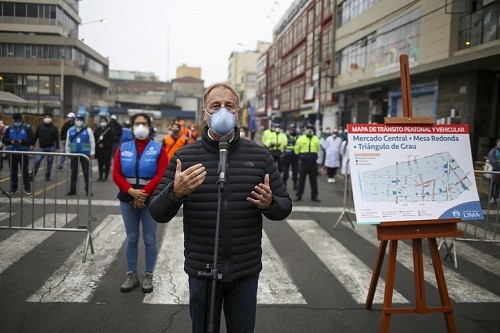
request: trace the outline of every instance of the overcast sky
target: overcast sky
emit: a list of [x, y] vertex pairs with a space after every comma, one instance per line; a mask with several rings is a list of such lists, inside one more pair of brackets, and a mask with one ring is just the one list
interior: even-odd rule
[[[182, 64], [201, 68], [206, 87], [212, 83], [227, 80], [227, 70], [229, 55], [233, 51], [255, 50], [257, 41], [272, 42], [272, 30], [294, 0], [291, 0], [112, 0], [81, 0], [79, 14], [82, 21], [79, 36], [87, 44], [110, 61], [110, 69], [153, 72], [163, 81], [175, 78], [177, 67]], [[107, 23], [84, 23], [94, 21], [107, 17]]]

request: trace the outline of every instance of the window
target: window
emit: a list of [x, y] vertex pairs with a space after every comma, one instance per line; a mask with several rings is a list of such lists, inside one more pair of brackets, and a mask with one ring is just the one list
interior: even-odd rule
[[18, 17], [22, 18], [26, 17], [26, 4], [24, 3], [16, 3], [15, 6], [15, 16]]
[[14, 3], [3, 2], [3, 16], [14, 16]]
[[37, 18], [38, 16], [38, 5], [36, 4], [27, 4], [27, 17], [33, 18]]
[[487, 1], [477, 2], [473, 3], [472, 13], [466, 14], [460, 17], [459, 41], [458, 50], [474, 46], [494, 40], [500, 39], [500, 21], [499, 17], [500, 11], [500, 1]]

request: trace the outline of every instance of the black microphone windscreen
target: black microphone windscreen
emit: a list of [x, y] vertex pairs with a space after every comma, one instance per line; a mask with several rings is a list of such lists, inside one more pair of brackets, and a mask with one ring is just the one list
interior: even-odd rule
[[229, 144], [228, 143], [228, 137], [226, 136], [224, 136], [219, 139], [219, 149], [228, 149]]

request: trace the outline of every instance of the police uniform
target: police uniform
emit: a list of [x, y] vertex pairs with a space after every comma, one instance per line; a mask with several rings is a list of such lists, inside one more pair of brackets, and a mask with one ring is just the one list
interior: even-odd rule
[[[318, 169], [316, 161], [318, 157], [318, 153], [320, 149], [320, 142], [318, 137], [313, 134], [310, 136], [303, 134], [297, 140], [295, 145], [294, 152], [299, 156], [299, 182], [296, 197], [296, 201], [301, 201], [304, 190], [306, 176], [309, 176], [310, 185], [311, 187], [311, 200], [314, 201], [319, 202], [318, 195], [318, 186], [317, 181]], [[307, 129], [312, 129], [309, 125]]]
[[291, 133], [287, 133], [287, 142], [282, 159], [283, 173], [282, 178], [286, 187], [287, 180], [289, 176], [290, 165], [292, 170], [293, 190], [296, 190], [297, 186], [298, 176], [298, 156], [294, 153], [295, 144], [297, 139], [296, 135]]

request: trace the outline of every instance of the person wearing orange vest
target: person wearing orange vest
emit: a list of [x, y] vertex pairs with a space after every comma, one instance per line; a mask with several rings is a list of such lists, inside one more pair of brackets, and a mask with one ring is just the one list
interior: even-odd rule
[[163, 142], [163, 146], [167, 153], [168, 159], [170, 160], [175, 152], [186, 145], [188, 142], [188, 137], [180, 132], [181, 126], [176, 122], [171, 125], [170, 133], [165, 136]]
[[198, 132], [194, 123], [192, 123], [190, 124], [189, 133], [189, 137], [188, 143], [192, 143], [196, 141], [198, 137]]

